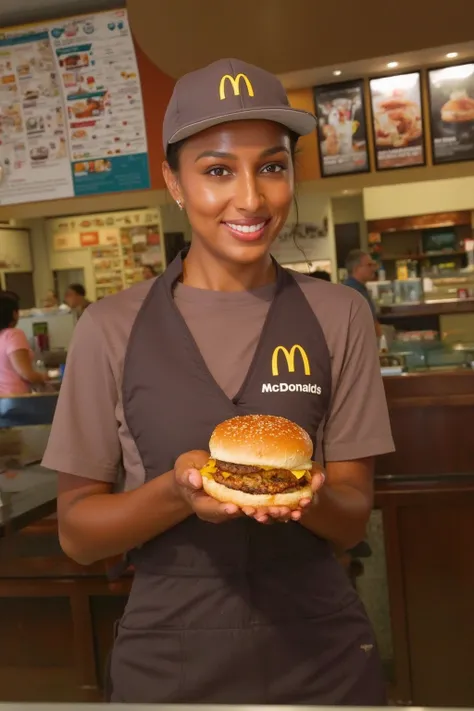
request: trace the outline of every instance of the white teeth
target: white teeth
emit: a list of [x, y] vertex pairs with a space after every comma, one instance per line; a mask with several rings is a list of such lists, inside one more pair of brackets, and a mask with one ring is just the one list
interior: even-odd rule
[[228, 223], [229, 227], [236, 231], [244, 233], [254, 233], [264, 228], [266, 222], [263, 222], [258, 224], [249, 226], [250, 225], [239, 225]]

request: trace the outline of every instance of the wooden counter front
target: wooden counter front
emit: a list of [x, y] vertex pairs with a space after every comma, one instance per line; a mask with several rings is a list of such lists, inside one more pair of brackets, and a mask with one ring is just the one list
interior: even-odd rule
[[473, 434], [474, 412], [474, 371], [460, 370], [458, 371], [417, 373], [384, 378], [384, 383], [396, 452], [377, 458], [376, 474], [409, 475], [433, 475], [474, 471], [474, 438]]

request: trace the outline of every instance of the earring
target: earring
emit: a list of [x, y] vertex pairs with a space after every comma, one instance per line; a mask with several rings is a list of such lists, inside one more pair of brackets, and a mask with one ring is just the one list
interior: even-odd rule
[[176, 202], [180, 210], [183, 210], [183, 204], [181, 200], [177, 200]]

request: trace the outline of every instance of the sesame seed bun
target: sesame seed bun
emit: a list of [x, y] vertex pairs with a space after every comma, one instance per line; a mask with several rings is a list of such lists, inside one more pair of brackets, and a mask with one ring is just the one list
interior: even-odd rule
[[213, 459], [244, 465], [268, 467], [291, 470], [312, 469], [311, 460], [313, 453], [313, 444], [307, 432], [296, 424], [284, 418], [267, 415], [247, 415], [230, 419], [218, 425], [215, 429], [210, 440], [210, 454]]
[[310, 484], [288, 493], [281, 493], [272, 495], [260, 494], [252, 494], [237, 490], [231, 489], [211, 479], [203, 478], [203, 488], [206, 493], [213, 498], [223, 503], [230, 503], [234, 504], [240, 508], [247, 507], [251, 507], [255, 508], [276, 506], [281, 507], [286, 507], [292, 510], [298, 509], [301, 499], [312, 499], [313, 495]]

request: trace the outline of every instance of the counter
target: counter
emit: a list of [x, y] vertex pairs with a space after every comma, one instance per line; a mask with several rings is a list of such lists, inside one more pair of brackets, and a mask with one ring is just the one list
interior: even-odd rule
[[[379, 457], [376, 468], [375, 506], [367, 531], [372, 555], [361, 559], [359, 576], [354, 580], [372, 620], [383, 658], [391, 699], [399, 705], [474, 706], [474, 687], [472, 669], [474, 654], [474, 551], [471, 543], [474, 538], [474, 371], [461, 371], [416, 373], [384, 379], [397, 452]], [[131, 574], [111, 583], [105, 575], [114, 561], [103, 562], [84, 568], [67, 559], [59, 548], [56, 517], [50, 516], [13, 533], [0, 540], [0, 627], [9, 644], [0, 649], [0, 696], [9, 701], [94, 702], [101, 701], [102, 673], [112, 642], [113, 624], [123, 613], [131, 583]]]
[[47, 471], [38, 466], [33, 466], [20, 471], [12, 479], [0, 474], [0, 539], [16, 532], [33, 523], [56, 512], [57, 479], [57, 473]]

